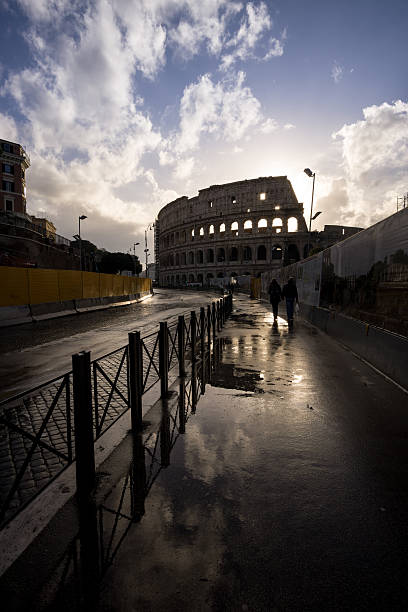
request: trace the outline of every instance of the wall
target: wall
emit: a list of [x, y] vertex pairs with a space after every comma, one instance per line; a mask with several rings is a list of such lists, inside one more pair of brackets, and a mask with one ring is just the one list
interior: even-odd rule
[[34, 269], [0, 266], [0, 306], [18, 306], [28, 304], [38, 304], [71, 300], [129, 295], [150, 291], [151, 285], [151, 279], [129, 277], [71, 270], [54, 270]]

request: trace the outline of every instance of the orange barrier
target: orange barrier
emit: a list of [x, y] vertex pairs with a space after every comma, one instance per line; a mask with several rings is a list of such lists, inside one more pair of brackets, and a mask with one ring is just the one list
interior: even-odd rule
[[69, 270], [34, 269], [0, 266], [0, 306], [16, 306], [30, 304], [40, 304], [50, 302], [62, 302], [75, 299], [98, 298], [138, 294], [151, 291], [151, 279]]

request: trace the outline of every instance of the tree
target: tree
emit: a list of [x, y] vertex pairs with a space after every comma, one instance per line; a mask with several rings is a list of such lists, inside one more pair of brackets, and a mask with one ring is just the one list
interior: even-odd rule
[[[109, 253], [111, 252], [106, 252], [102, 255], [99, 267], [100, 272], [105, 273], [117, 274], [125, 270], [129, 270], [133, 272], [135, 267], [134, 264], [133, 257], [128, 254], [123, 253], [119, 252]], [[136, 271], [141, 270], [141, 266], [137, 260], [136, 267]]]

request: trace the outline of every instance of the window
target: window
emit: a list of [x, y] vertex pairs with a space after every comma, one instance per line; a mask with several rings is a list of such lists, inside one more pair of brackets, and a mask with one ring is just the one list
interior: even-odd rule
[[230, 261], [238, 261], [238, 250], [236, 247], [232, 247], [230, 253]]
[[10, 174], [14, 174], [14, 166], [7, 163], [3, 163], [2, 166], [2, 171], [5, 173]]
[[236, 204], [237, 202], [236, 198], [235, 196], [231, 196], [231, 202], [232, 204]]
[[231, 226], [231, 230], [234, 231], [238, 230], [238, 221], [237, 223], [236, 221], [232, 223]]
[[248, 220], [244, 222], [244, 230], [252, 230], [252, 221], [250, 220]]
[[266, 199], [266, 193], [260, 193], [260, 200], [262, 200], [262, 201]]
[[281, 245], [275, 244], [272, 248], [272, 258], [273, 260], [277, 260], [282, 259], [282, 249]]
[[13, 146], [9, 143], [3, 143], [2, 147], [5, 152], [13, 153]]
[[258, 248], [257, 253], [257, 260], [266, 260], [266, 248], [264, 245], [260, 245]]
[[8, 181], [2, 181], [2, 187], [3, 191], [12, 192], [14, 192], [14, 182]]
[[280, 210], [280, 206], [278, 204], [276, 207], [275, 205], [275, 210]]
[[222, 223], [220, 226], [220, 230], [219, 228], [220, 233], [225, 232], [225, 223]]
[[191, 231], [191, 239], [194, 240], [194, 238], [195, 232], [193, 228]]
[[294, 217], [290, 217], [288, 220], [288, 232], [296, 232], [298, 228], [298, 222], [296, 218]]
[[6, 199], [5, 202], [5, 208], [6, 212], [13, 212], [13, 201], [11, 200]]
[[213, 202], [211, 201], [208, 202], [209, 208], [212, 208], [213, 206]]
[[217, 262], [224, 262], [225, 260], [225, 252], [224, 248], [219, 248], [217, 251]]
[[265, 219], [260, 219], [258, 222], [258, 227], [259, 229], [264, 228], [268, 227], [267, 226], [267, 220]]
[[274, 218], [272, 222], [272, 227], [281, 227], [282, 225], [282, 219], [280, 218]]
[[209, 234], [214, 234], [214, 225], [210, 225], [209, 230]]
[[207, 251], [206, 258], [206, 262], [209, 263], [213, 263], [214, 261], [214, 251], [212, 249], [208, 249]]
[[199, 231], [200, 236], [203, 236], [204, 234], [204, 229], [202, 226]]
[[246, 246], [243, 251], [243, 259], [246, 261], [248, 261], [252, 259], [252, 251], [250, 247]]

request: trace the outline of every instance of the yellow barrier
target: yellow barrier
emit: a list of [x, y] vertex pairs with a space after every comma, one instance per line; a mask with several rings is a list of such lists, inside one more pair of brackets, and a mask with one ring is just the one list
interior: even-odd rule
[[59, 302], [76, 299], [89, 298], [97, 298], [127, 295], [131, 295], [151, 290], [151, 279], [68, 270], [32, 269], [0, 266], [0, 306], [13, 306], [51, 302]]
[[261, 295], [261, 279], [259, 278], [251, 278], [250, 285], [250, 297], [256, 299], [260, 299]]

